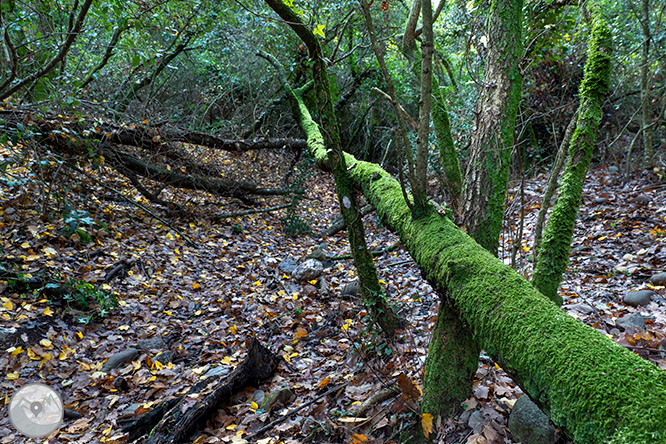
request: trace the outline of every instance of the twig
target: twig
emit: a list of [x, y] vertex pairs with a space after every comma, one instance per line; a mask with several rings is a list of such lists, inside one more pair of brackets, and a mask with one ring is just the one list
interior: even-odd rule
[[[379, 256], [385, 253], [390, 252], [396, 249], [401, 245], [398, 241], [392, 245], [386, 248], [379, 250], [371, 251], [372, 256]], [[325, 259], [327, 260], [335, 261], [340, 260], [352, 259], [352, 254], [345, 254], [347, 255], [334, 256], [330, 256]]]
[[302, 409], [316, 402], [326, 396], [345, 387], [349, 383], [347, 382], [332, 388], [310, 401], [295, 408], [291, 410], [283, 416], [275, 420], [264, 426], [255, 432], [244, 437], [245, 440], [249, 440], [254, 437], [261, 434], [276, 425], [284, 421]]
[[198, 244], [196, 243], [190, 238], [163, 218], [153, 212], [144, 206], [134, 201], [115, 189], [108, 186], [95, 179], [89, 174], [75, 166], [68, 166], [68, 167], [84, 175], [95, 182], [99, 183], [102, 187], [112, 192], [125, 201], [141, 209], [155, 218], [173, 230], [187, 242], [192, 247], [198, 248]]
[[392, 387], [379, 392], [378, 392], [359, 405], [359, 406], [352, 414], [353, 417], [359, 417], [361, 416], [374, 405], [385, 401], [400, 393], [396, 388]]
[[290, 203], [271, 207], [257, 209], [253, 209], [235, 212], [223, 213], [213, 217], [212, 219], [216, 221], [222, 219], [259, 213], [267, 212], [271, 212], [291, 207], [293, 205]]

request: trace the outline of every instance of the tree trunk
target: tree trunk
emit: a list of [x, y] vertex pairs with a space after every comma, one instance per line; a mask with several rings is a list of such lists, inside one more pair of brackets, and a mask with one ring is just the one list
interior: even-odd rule
[[522, 77], [519, 66], [522, 56], [522, 0], [493, 0], [490, 7], [488, 23], [488, 48], [483, 87], [476, 107], [476, 127], [471, 140], [470, 157], [466, 173], [462, 204], [462, 224], [470, 235], [481, 245], [496, 255], [503, 218], [504, 203], [508, 180], [508, 172], [514, 135], [514, 124], [520, 99], [522, 84]]
[[[655, 365], [614, 343], [607, 337], [563, 312], [554, 304], [542, 296], [531, 284], [476, 243], [449, 219], [433, 211], [423, 218], [413, 219], [409, 208], [405, 203], [399, 183], [377, 165], [356, 160], [353, 156], [345, 153], [352, 183], [363, 191], [385, 225], [395, 231], [431, 284], [450, 299], [460, 311], [461, 318], [471, 329], [480, 345], [549, 416], [575, 443], [606, 444], [661, 442], [666, 441], [666, 374]], [[323, 145], [312, 139], [309, 147], [318, 165], [327, 166], [327, 155]]]
[[593, 153], [597, 130], [603, 114], [602, 103], [609, 87], [611, 69], [612, 37], [611, 31], [600, 7], [595, 2], [587, 7], [591, 20], [591, 34], [588, 47], [588, 56], [580, 89], [580, 102], [577, 125], [572, 137], [569, 149], [569, 158], [562, 177], [559, 196], [547, 225], [535, 266], [532, 282], [535, 287], [558, 304], [563, 303], [558, 293], [558, 289], [569, 260], [569, 252], [578, 210], [581, 202], [582, 187]]
[[641, 94], [642, 122], [643, 131], [644, 153], [643, 165], [646, 169], [650, 166], [654, 153], [650, 113], [651, 115], [651, 110], [649, 76], [650, 72], [649, 65], [649, 56], [651, 35], [650, 30], [649, 0], [642, 0], [641, 17], [640, 21], [643, 34], [643, 38], [641, 58], [641, 80], [640, 84]]
[[[348, 228], [348, 237], [351, 251], [359, 278], [361, 295], [373, 319], [388, 336], [392, 336], [397, 325], [397, 318], [387, 302], [380, 284], [371, 253], [366, 244], [363, 222], [358, 210], [353, 186], [349, 178], [348, 168], [342, 148], [336, 116], [329, 92], [330, 88], [328, 76], [321, 49], [315, 35], [302, 23], [301, 18], [280, 0], [264, 0], [288, 24], [307, 46], [311, 58], [317, 106], [325, 130], [322, 134], [312, 119], [309, 112], [295, 91], [290, 88], [283, 73], [280, 77], [295, 114], [308, 139], [308, 146], [312, 142], [326, 148], [328, 164], [334, 175], [338, 199], [342, 216]], [[279, 65], [273, 62], [278, 70]]]

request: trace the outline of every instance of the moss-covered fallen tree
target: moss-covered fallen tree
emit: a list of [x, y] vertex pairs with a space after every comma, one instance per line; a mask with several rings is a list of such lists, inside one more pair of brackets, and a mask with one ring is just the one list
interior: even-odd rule
[[[612, 340], [563, 312], [551, 301], [543, 297], [531, 284], [476, 243], [447, 217], [432, 210], [420, 219], [414, 219], [403, 197], [399, 183], [378, 165], [360, 161], [347, 154], [346, 159], [351, 179], [375, 207], [382, 222], [396, 232], [431, 284], [453, 301], [480, 344], [487, 352], [549, 416], [555, 424], [578, 443], [646, 443], [666, 441], [666, 374], [653, 364], [616, 344]], [[308, 147], [319, 165], [326, 166], [327, 154], [320, 131], [308, 131]], [[297, 103], [293, 110], [301, 122], [310, 115], [298, 93], [289, 98]], [[311, 130], [314, 124], [311, 120], [307, 124]]]

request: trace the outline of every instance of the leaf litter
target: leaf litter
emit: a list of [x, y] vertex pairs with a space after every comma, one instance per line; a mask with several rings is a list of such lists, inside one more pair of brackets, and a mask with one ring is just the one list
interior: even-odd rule
[[[89, 313], [67, 301], [56, 301], [33, 291], [15, 291], [10, 282], [0, 284], [1, 345], [0, 386], [5, 399], [24, 383], [42, 381], [58, 389], [70, 414], [49, 442], [126, 442], [121, 426], [165, 400], [184, 393], [202, 378], [229, 373], [243, 358], [250, 339], [255, 336], [284, 359], [270, 382], [242, 390], [218, 410], [191, 442], [202, 443], [398, 442], [407, 428], [418, 428], [437, 443], [511, 443], [506, 420], [521, 390], [490, 358], [482, 354], [473, 389], [461, 415], [449, 419], [420, 416], [418, 408], [425, 357], [437, 310], [437, 297], [401, 246], [375, 258], [388, 297], [408, 324], [390, 345], [366, 325], [368, 314], [355, 294], [340, 296], [341, 288], [356, 278], [351, 260], [329, 261], [321, 277], [312, 282], [296, 282], [277, 266], [286, 259], [300, 260], [319, 246], [321, 240], [309, 237], [289, 238], [282, 233], [283, 210], [213, 221], [215, 214], [245, 209], [243, 202], [232, 199], [217, 203], [192, 191], [163, 191], [188, 211], [168, 220], [170, 227], [134, 206], [114, 199], [105, 189], [79, 176], [76, 181], [56, 184], [62, 201], [75, 202], [88, 219], [78, 227], [91, 238], [86, 244], [80, 231], [68, 231], [53, 189], [30, 180], [19, 186], [1, 182], [0, 219], [2, 265], [11, 265], [24, 277], [57, 280], [78, 279], [117, 297], [118, 304], [105, 315], [80, 323]], [[663, 188], [650, 188], [661, 179], [649, 175], [623, 184], [601, 167], [591, 172], [576, 228], [571, 264], [562, 288], [566, 311], [665, 369], [664, 289], [645, 283], [666, 264], [664, 221], [666, 215]], [[334, 187], [329, 175], [314, 171], [298, 213], [316, 233], [326, 228], [338, 213]], [[530, 275], [531, 231], [546, 178], [542, 175], [527, 181], [526, 236], [517, 252], [520, 272]], [[371, 214], [365, 217], [369, 245], [378, 251], [399, 242]], [[94, 173], [107, 185], [144, 205], [149, 205], [124, 179], [103, 167]], [[500, 257], [507, 261], [520, 210], [509, 204]], [[635, 308], [621, 302], [624, 292], [650, 287], [656, 294], [649, 306]], [[328, 257], [349, 254], [345, 232], [324, 239]], [[0, 418], [0, 443], [28, 442], [4, 418]], [[617, 328], [617, 319], [638, 312], [646, 319], [643, 331]], [[275, 154], [263, 153], [253, 164], [268, 168], [281, 160]], [[26, 164], [11, 170], [16, 177], [28, 178], [35, 165]], [[110, 370], [103, 365], [131, 348], [136, 349]], [[247, 441], [248, 437], [282, 416], [287, 418]], [[651, 198], [647, 203], [630, 201], [645, 193]], [[387, 393], [368, 405], [363, 404], [381, 392]], [[508, 194], [517, 201], [517, 183]], [[266, 403], [272, 393], [288, 393]], [[186, 403], [194, 406], [198, 397], [192, 396]], [[178, 232], [196, 241], [192, 246]]]

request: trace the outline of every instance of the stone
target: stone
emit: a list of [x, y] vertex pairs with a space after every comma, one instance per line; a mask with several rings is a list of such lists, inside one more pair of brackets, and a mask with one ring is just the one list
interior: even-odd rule
[[477, 434], [482, 432], [485, 425], [487, 421], [484, 421], [483, 414], [478, 410], [474, 410], [471, 414], [468, 420], [468, 426], [472, 429], [473, 433]]
[[210, 369], [204, 374], [202, 379], [213, 376], [222, 376], [227, 374], [231, 372], [231, 369], [227, 366], [217, 366]]
[[631, 329], [645, 331], [645, 321], [642, 315], [638, 313], [632, 313], [634, 314], [627, 315], [620, 318], [615, 321], [616, 326], [623, 328], [625, 330]]
[[154, 361], [158, 362], [163, 365], [167, 365], [168, 363], [173, 361], [173, 354], [171, 351], [167, 350], [155, 356]]
[[296, 269], [298, 265], [294, 259], [290, 258], [286, 258], [279, 263], [277, 267], [282, 272], [287, 274], [291, 273]]
[[550, 423], [548, 418], [532, 401], [527, 395], [523, 395], [515, 403], [509, 418], [509, 429], [512, 435], [514, 441], [518, 441], [524, 444], [554, 444], [558, 440], [555, 427]]
[[341, 291], [341, 295], [344, 296], [357, 296], [359, 292], [360, 287], [358, 279], [355, 280], [350, 282], [344, 285]]
[[308, 259], [303, 263], [299, 265], [293, 270], [291, 275], [295, 280], [300, 281], [308, 281], [313, 280], [317, 278], [322, 275], [323, 271], [323, 264], [319, 261], [315, 259]]
[[636, 307], [637, 306], [643, 306], [649, 304], [653, 295], [656, 294], [652, 291], [648, 290], [641, 290], [632, 292], [625, 294], [624, 298], [624, 302], [629, 305]]
[[641, 205], [646, 205], [650, 203], [651, 199], [650, 195], [642, 194], [631, 199], [630, 202], [633, 203]]
[[573, 304], [565, 305], [561, 308], [576, 311], [583, 314], [589, 314], [593, 312], [594, 310], [590, 305], [583, 303], [576, 303], [578, 304]]
[[666, 272], [661, 272], [651, 277], [650, 282], [652, 285], [657, 286], [666, 286]]
[[618, 174], [619, 170], [618, 166], [612, 165], [607, 168], [608, 173], [613, 175]]

